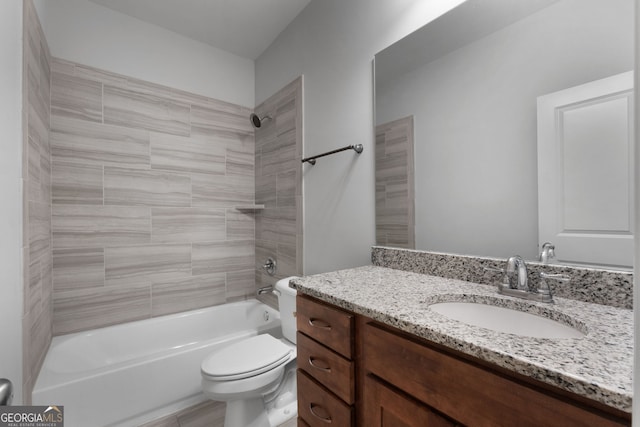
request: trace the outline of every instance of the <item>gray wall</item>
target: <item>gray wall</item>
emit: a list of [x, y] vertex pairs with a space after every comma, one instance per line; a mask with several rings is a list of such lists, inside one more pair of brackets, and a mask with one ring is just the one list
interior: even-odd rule
[[504, 257], [517, 253], [529, 259], [536, 258], [538, 241], [536, 102], [538, 96], [633, 69], [633, 0], [565, 0], [394, 80], [377, 90], [376, 120], [379, 124], [414, 113], [416, 128], [416, 248], [435, 251]]
[[0, 1], [0, 55], [3, 59], [0, 63], [0, 103], [0, 130], [2, 137], [0, 144], [0, 214], [0, 233], [3, 237], [0, 241], [0, 323], [5, 326], [0, 329], [0, 377], [12, 379], [15, 388], [14, 404], [22, 404], [22, 328], [23, 306], [22, 248], [22, 168], [21, 147], [22, 71], [22, 17], [23, 1], [19, 0]]
[[375, 241], [373, 98], [372, 61], [376, 53], [460, 2], [450, 1], [382, 0], [373, 3], [368, 0], [323, 0], [311, 2], [256, 62], [256, 101], [260, 103], [299, 75], [304, 75], [304, 157], [351, 144], [363, 143], [365, 151], [359, 156], [351, 151], [318, 160], [316, 166], [303, 166], [304, 198], [304, 273], [309, 274], [370, 263], [370, 247]]

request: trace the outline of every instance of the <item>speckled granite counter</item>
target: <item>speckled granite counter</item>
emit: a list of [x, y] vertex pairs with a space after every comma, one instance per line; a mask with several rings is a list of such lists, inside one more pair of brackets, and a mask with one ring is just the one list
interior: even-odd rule
[[[338, 306], [499, 366], [630, 413], [632, 409], [633, 315], [631, 310], [561, 298], [556, 298], [556, 304], [545, 304], [499, 295], [495, 287], [457, 280], [374, 266], [368, 266], [292, 279], [291, 284], [301, 292]], [[469, 325], [449, 319], [428, 309], [429, 304], [447, 301], [489, 302], [496, 305], [515, 308], [554, 319], [588, 333], [584, 338], [546, 339], [516, 336]]]

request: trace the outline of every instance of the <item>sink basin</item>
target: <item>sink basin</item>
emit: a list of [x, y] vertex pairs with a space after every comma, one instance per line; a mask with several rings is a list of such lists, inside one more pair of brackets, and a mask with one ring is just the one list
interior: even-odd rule
[[459, 302], [444, 302], [430, 305], [429, 309], [446, 317], [474, 326], [481, 327], [495, 331], [529, 337], [544, 338], [579, 338], [585, 336], [582, 331], [553, 320], [528, 313], [516, 310], [480, 303]]

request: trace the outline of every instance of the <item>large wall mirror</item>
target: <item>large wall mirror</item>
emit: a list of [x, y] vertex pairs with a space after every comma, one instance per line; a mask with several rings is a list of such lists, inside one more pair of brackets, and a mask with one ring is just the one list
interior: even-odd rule
[[441, 252], [483, 256], [506, 257], [518, 254], [529, 260], [537, 260], [544, 241], [552, 241], [559, 262], [631, 269], [633, 261], [633, 101], [632, 76], [634, 60], [634, 0], [469, 0], [375, 56], [376, 183], [377, 244]]

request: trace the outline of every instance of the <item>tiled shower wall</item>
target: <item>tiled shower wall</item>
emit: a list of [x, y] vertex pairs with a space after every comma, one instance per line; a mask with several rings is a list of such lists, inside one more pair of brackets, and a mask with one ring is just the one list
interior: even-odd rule
[[31, 403], [31, 391], [50, 342], [52, 333], [52, 303], [51, 208], [51, 172], [49, 135], [50, 117], [50, 53], [32, 1], [26, 0], [24, 4], [23, 21], [23, 200], [23, 263], [24, 267], [23, 352], [23, 397], [25, 405]]
[[255, 222], [253, 210], [241, 210], [236, 207], [254, 204], [254, 132], [248, 120], [250, 109], [179, 91], [54, 58], [52, 65], [51, 114], [53, 272], [53, 332], [57, 335], [213, 305], [253, 296], [255, 287]]
[[[264, 121], [263, 126], [255, 131], [256, 150], [255, 155], [256, 174], [255, 174], [256, 204], [263, 204], [265, 208], [256, 212], [256, 287], [274, 285], [278, 279], [294, 275], [301, 275], [303, 270], [302, 261], [303, 234], [302, 197], [302, 110], [303, 100], [302, 96], [303, 78], [299, 77], [257, 107], [256, 112], [260, 117], [267, 116], [271, 118]], [[262, 266], [268, 257], [276, 259], [277, 269], [274, 276], [268, 275]], [[271, 295], [267, 294], [261, 300], [273, 305], [278, 301]]]
[[414, 161], [414, 132], [413, 115], [376, 126], [375, 180], [376, 192], [376, 239], [377, 245], [385, 245], [410, 249], [415, 247]]

